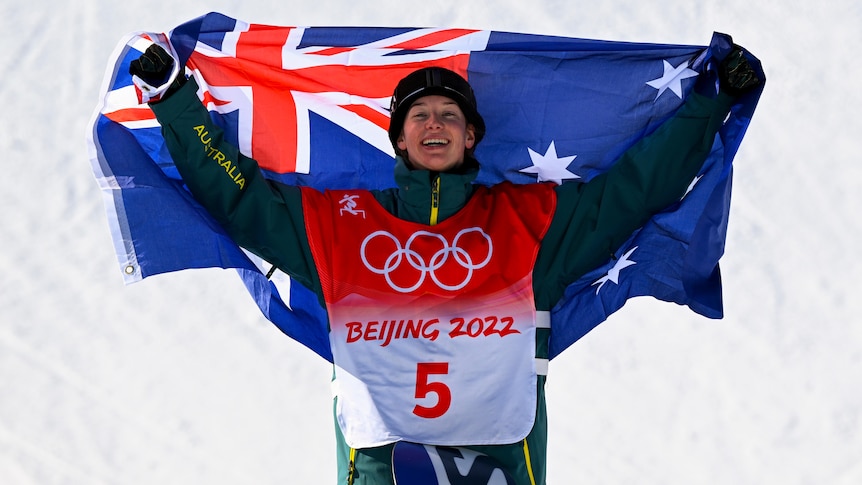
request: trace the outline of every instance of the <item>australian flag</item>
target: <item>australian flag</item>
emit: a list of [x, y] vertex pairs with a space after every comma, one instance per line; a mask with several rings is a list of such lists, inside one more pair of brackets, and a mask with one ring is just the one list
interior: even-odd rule
[[[251, 24], [212, 12], [165, 33], [133, 33], [120, 42], [111, 59], [88, 137], [92, 167], [103, 192], [119, 264], [127, 284], [160, 273], [192, 268], [217, 267], [236, 269], [264, 315], [285, 333], [331, 361], [325, 314], [311, 291], [237, 246], [186, 190], [163, 141], [156, 118], [136, 92], [127, 69], [153, 39], [171, 45], [188, 75], [195, 77], [200, 87], [198, 94], [214, 119], [244, 154], [257, 160], [266, 176], [283, 183], [333, 189], [356, 188], [380, 189], [392, 186], [393, 151], [387, 135], [389, 98], [398, 80], [418, 68], [434, 65], [460, 72], [473, 86], [488, 132], [475, 153], [482, 167], [477, 183], [492, 184], [505, 180], [523, 184], [549, 180], [559, 183], [583, 183], [609, 168], [626, 149], [658, 126], [678, 109], [707, 64], [721, 58], [731, 47], [729, 37], [715, 33], [709, 45], [696, 46], [614, 42], [479, 30], [433, 28], [285, 27]], [[636, 232], [607, 263], [572, 284], [552, 313], [551, 356], [557, 355], [621, 307], [628, 298], [645, 295], [684, 305], [709, 318], [722, 318], [722, 302], [718, 260], [723, 255], [731, 191], [732, 163], [764, 84], [737, 101], [715, 140], [711, 155], [684, 198]]]

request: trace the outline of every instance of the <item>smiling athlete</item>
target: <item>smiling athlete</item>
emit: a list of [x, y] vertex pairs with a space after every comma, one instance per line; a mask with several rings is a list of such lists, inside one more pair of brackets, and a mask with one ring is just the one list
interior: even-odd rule
[[392, 96], [389, 135], [397, 156], [393, 174], [398, 187], [381, 191], [347, 190], [323, 192], [266, 181], [255, 162], [228, 143], [196, 95], [196, 81], [168, 75], [176, 71], [172, 57], [155, 45], [129, 68], [141, 90], [147, 90], [173, 160], [195, 198], [220, 222], [235, 241], [315, 291], [328, 316], [334, 361], [335, 409], [339, 484], [434, 483], [476, 483], [545, 484], [547, 429], [544, 386], [548, 358], [549, 314], [568, 284], [607, 261], [609, 255], [654, 214], [680, 199], [701, 167], [734, 99], [760, 82], [740, 49], [735, 49], [719, 69], [720, 89], [717, 93], [705, 80], [666, 123], [628, 150], [611, 170], [585, 183], [480, 186], [474, 182], [481, 166], [473, 154], [486, 129], [471, 86], [457, 73], [437, 67], [421, 69], [400, 80]]

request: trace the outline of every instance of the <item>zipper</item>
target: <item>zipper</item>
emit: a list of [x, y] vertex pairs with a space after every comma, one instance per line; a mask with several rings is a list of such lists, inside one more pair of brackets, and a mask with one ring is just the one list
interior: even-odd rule
[[347, 481], [347, 485], [353, 485], [354, 481], [355, 468], [356, 452], [355, 448], [351, 447], [349, 454], [349, 461]]
[[434, 180], [432, 186], [431, 198], [431, 202], [430, 225], [436, 225], [438, 222], [439, 210], [440, 192], [440, 188], [441, 180], [439, 175], [437, 175]]

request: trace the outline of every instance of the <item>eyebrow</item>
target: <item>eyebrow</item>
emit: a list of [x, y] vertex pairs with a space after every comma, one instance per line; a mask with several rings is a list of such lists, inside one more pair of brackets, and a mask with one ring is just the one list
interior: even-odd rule
[[[424, 101], [416, 101], [409, 107], [411, 108], [419, 106], [426, 106], [428, 103]], [[458, 105], [457, 101], [452, 100], [448, 100], [443, 103], [443, 104], [448, 105]]]

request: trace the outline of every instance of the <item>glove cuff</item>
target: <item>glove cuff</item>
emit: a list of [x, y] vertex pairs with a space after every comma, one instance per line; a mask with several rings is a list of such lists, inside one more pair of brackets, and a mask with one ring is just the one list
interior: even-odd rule
[[132, 80], [135, 86], [139, 101], [141, 104], [158, 102], [174, 91], [184, 83], [179, 80], [179, 74], [177, 69], [171, 75], [165, 83], [158, 86], [154, 86], [148, 83], [136, 75], [132, 75]]

